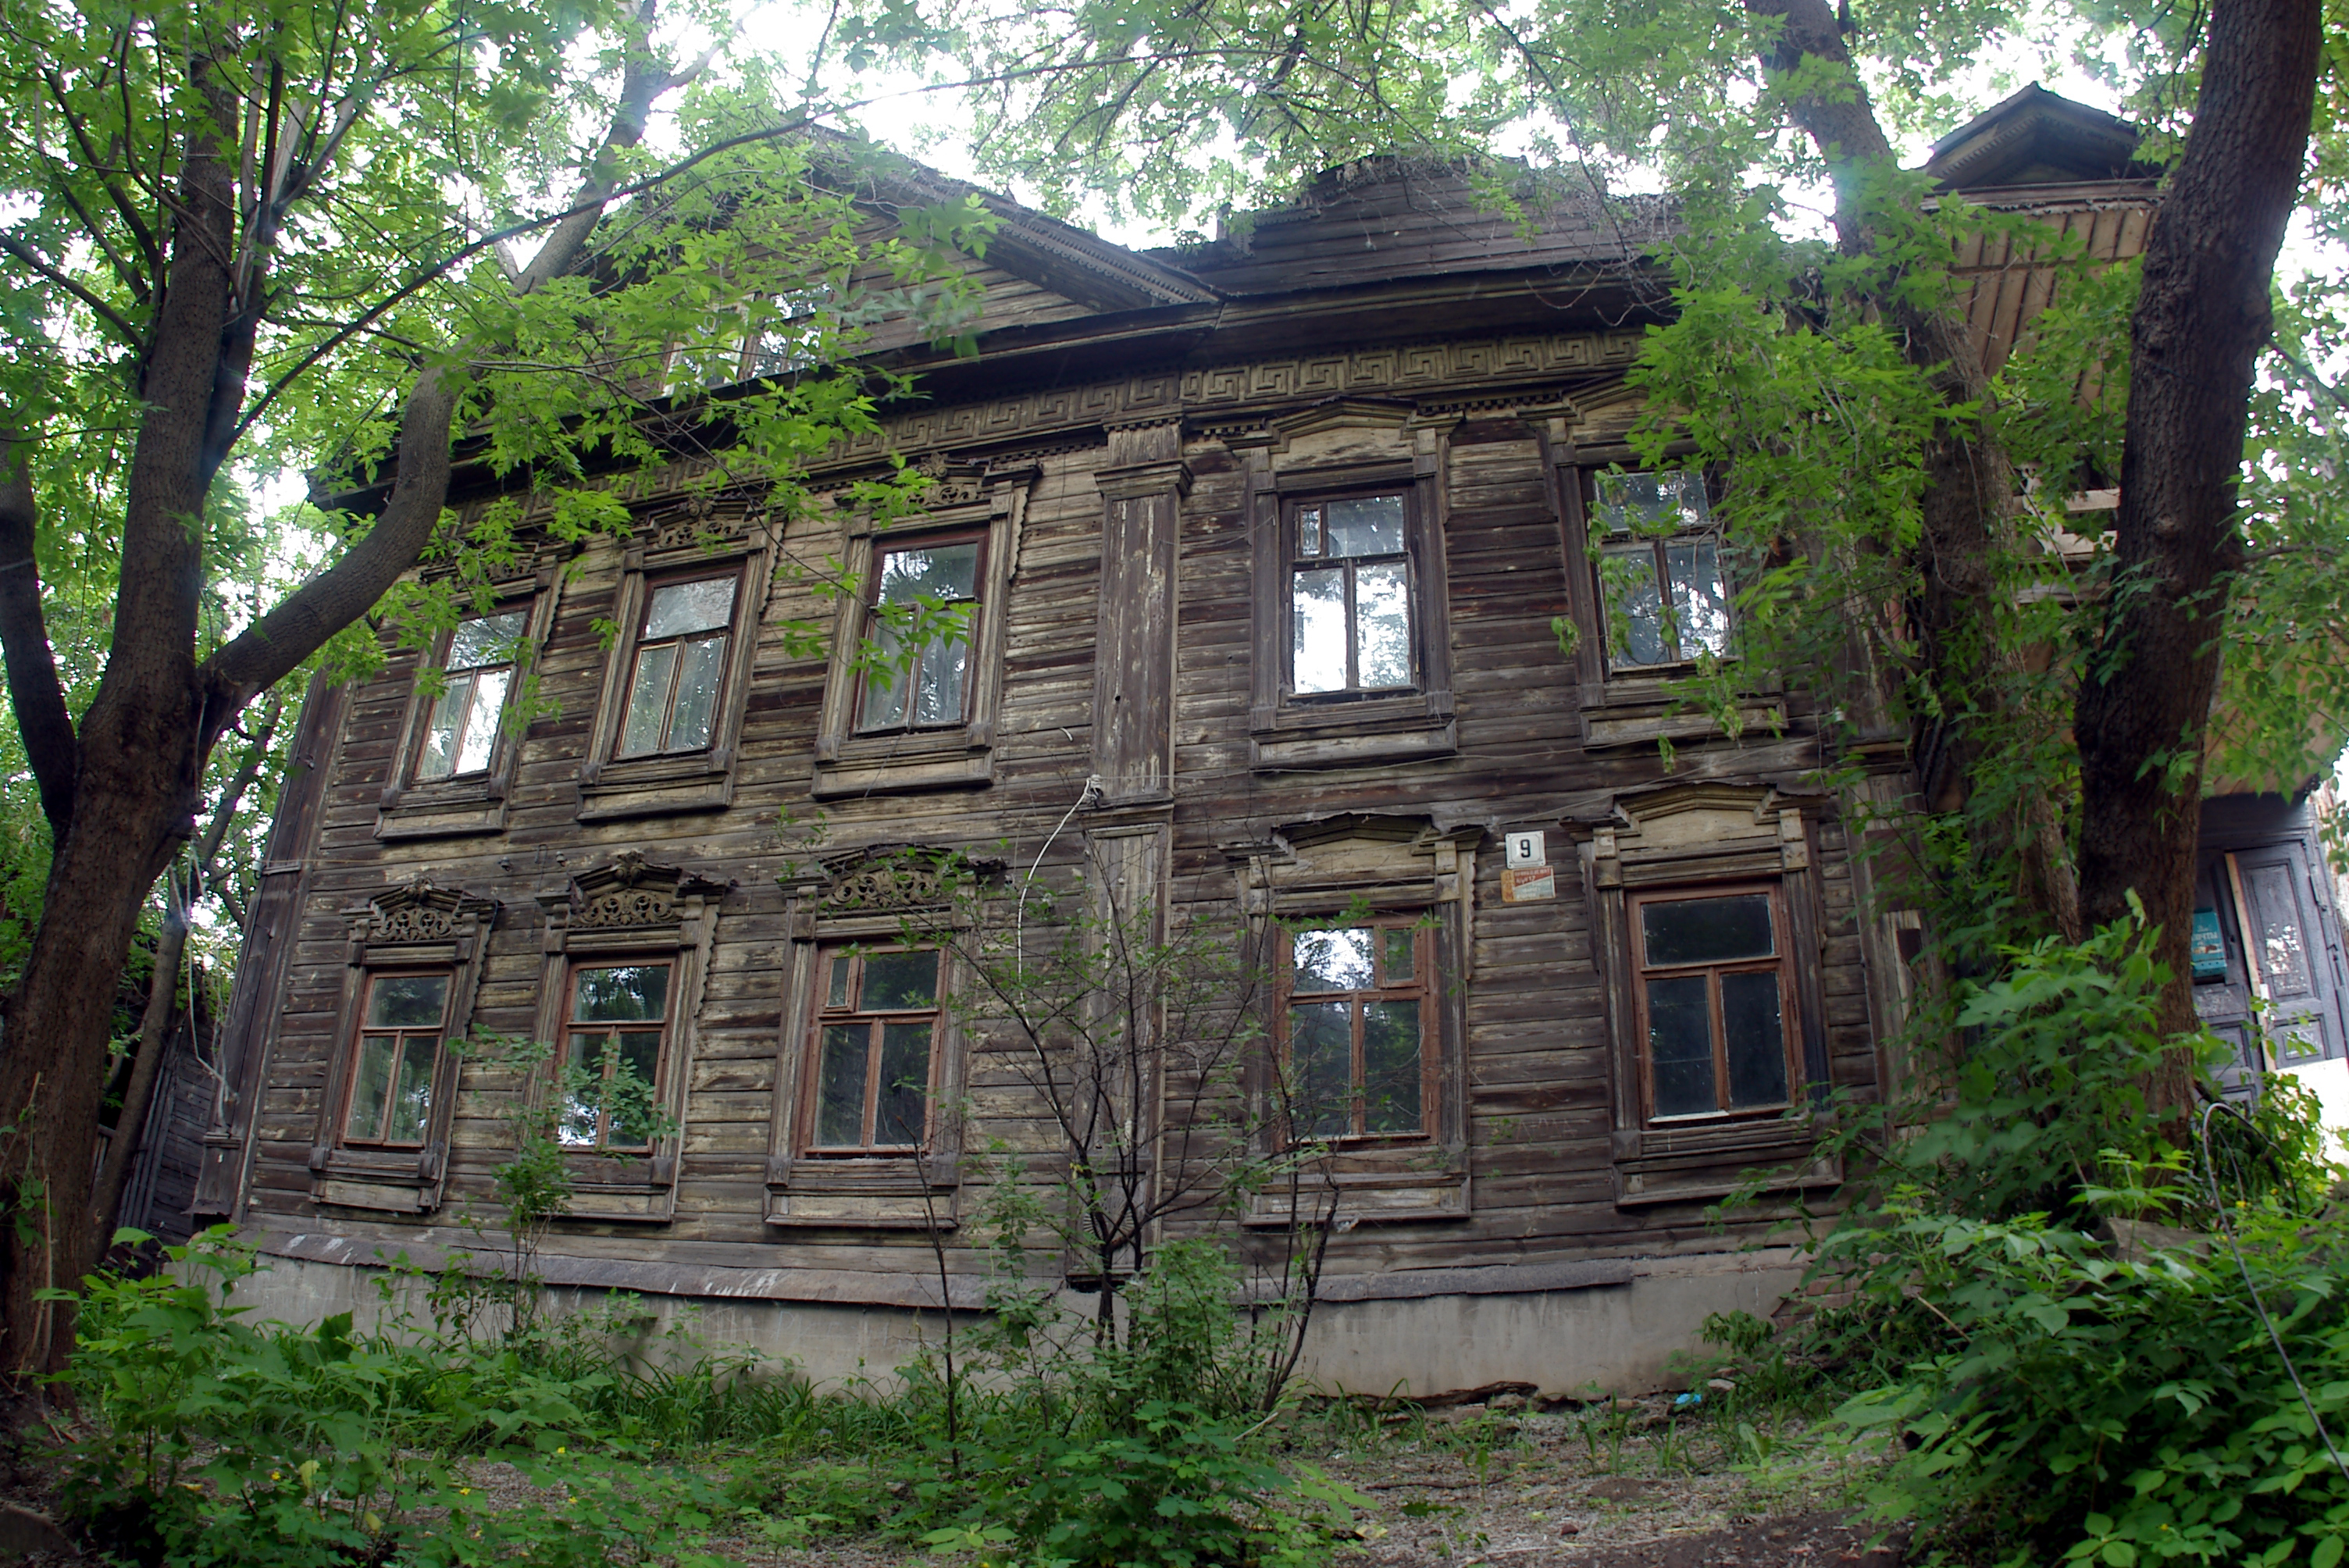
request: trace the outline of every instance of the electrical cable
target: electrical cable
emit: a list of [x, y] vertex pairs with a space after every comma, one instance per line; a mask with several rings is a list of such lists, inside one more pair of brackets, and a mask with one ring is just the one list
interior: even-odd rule
[[2216, 1161], [2210, 1139], [2210, 1119], [2222, 1110], [2234, 1117], [2257, 1137], [2257, 1129], [2248, 1116], [2233, 1106], [2214, 1099], [2205, 1106], [2199, 1119], [2199, 1132], [2203, 1156], [2205, 1179], [2212, 1207], [2251, 1302], [2291, 1381], [2326, 1451], [2345, 1480], [2349, 1480], [2349, 1465], [2335, 1446], [2313, 1404], [2254, 1283], [2234, 1232], [2230, 1213], [2220, 1201], [2216, 1176]]
[[1098, 805], [1105, 789], [1104, 780], [1098, 773], [1089, 775], [1078, 799], [1068, 810], [1046, 839], [1021, 885], [1015, 905], [1015, 977], [1023, 974], [1024, 902], [1026, 894], [1053, 841], [1077, 812]]

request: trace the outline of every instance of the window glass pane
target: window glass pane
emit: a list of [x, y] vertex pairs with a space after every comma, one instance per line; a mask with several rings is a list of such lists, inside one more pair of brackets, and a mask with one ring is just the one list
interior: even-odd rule
[[710, 741], [712, 714], [720, 678], [720, 665], [727, 641], [723, 637], [695, 640], [683, 645], [678, 668], [677, 698], [664, 750], [685, 751], [707, 748]]
[[876, 1146], [911, 1146], [922, 1143], [933, 1025], [926, 1021], [884, 1024], [874, 1139]]
[[1723, 975], [1720, 982], [1732, 1109], [1742, 1109], [1783, 1104], [1787, 1100], [1787, 1070], [1778, 975], [1775, 972]]
[[814, 1142], [822, 1147], [861, 1147], [870, 1026], [861, 1025], [830, 1025], [823, 1029]]
[[660, 1037], [659, 1031], [629, 1031], [620, 1033], [611, 1077], [605, 1087], [606, 1141], [616, 1146], [643, 1147], [651, 1141], [653, 1091], [657, 1074]]
[[575, 973], [574, 1017], [584, 1022], [657, 1020], [664, 1016], [669, 971], [667, 965], [626, 965], [581, 969]]
[[567, 1146], [592, 1146], [598, 1141], [600, 1103], [604, 1098], [603, 1080], [605, 1051], [612, 1037], [603, 1033], [583, 1032], [572, 1034], [557, 1137]]
[[935, 951], [869, 954], [865, 956], [860, 1010], [869, 1012], [929, 1007], [935, 1004], [938, 957]]
[[1401, 553], [1404, 547], [1404, 508], [1401, 494], [1336, 500], [1327, 503], [1328, 554], [1332, 557], [1362, 557]]
[[1294, 938], [1293, 992], [1344, 991], [1372, 988], [1375, 984], [1372, 970], [1372, 930], [1369, 928], [1343, 928], [1299, 932]]
[[646, 754], [659, 750], [661, 724], [669, 694], [670, 681], [678, 653], [676, 644], [666, 644], [638, 652], [618, 756], [626, 757]]
[[903, 667], [904, 646], [895, 629], [885, 624], [875, 625], [871, 639], [876, 666], [867, 675], [858, 726], [866, 729], [889, 728], [905, 723], [907, 694], [911, 686], [910, 672]]
[[452, 679], [432, 707], [416, 770], [419, 779], [432, 779], [449, 777], [454, 769], [460, 731], [471, 705], [473, 677], [465, 675]]
[[1709, 537], [1671, 542], [1666, 546], [1678, 642], [1683, 657], [1693, 657], [1700, 650], [1720, 655], [1727, 651], [1729, 624], [1727, 597], [1721, 575], [1717, 542]]
[[429, 1112], [430, 1081], [438, 1041], [428, 1036], [412, 1036], [407, 1038], [389, 1109], [389, 1121], [384, 1136], [388, 1141], [412, 1143], [422, 1141]]
[[933, 639], [923, 650], [917, 676], [913, 722], [918, 725], [959, 723], [963, 717], [968, 645], [963, 636], [950, 635]]
[[2246, 893], [2251, 906], [2251, 916], [2261, 980], [2268, 986], [2271, 996], [2278, 998], [2308, 995], [2312, 987], [2310, 969], [2299, 905], [2293, 888], [2290, 864], [2271, 864], [2242, 867]]
[[516, 611], [496, 615], [473, 618], [460, 622], [454, 630], [444, 665], [445, 669], [457, 671], [512, 663], [527, 613]]
[[1363, 1046], [1365, 1130], [1372, 1133], [1419, 1132], [1422, 1125], [1422, 1076], [1420, 1057], [1420, 1007], [1416, 1002], [1367, 1002], [1363, 1008]]
[[687, 583], [667, 584], [654, 589], [647, 606], [643, 635], [647, 640], [726, 628], [730, 621], [738, 581], [730, 576]]
[[883, 603], [904, 603], [925, 598], [948, 603], [975, 599], [979, 546], [976, 541], [916, 549], [887, 552], [883, 557], [878, 595]]
[[1345, 1137], [1351, 1132], [1351, 1023], [1350, 1004], [1341, 1001], [1299, 1005], [1290, 1009], [1290, 1056], [1295, 1125], [1308, 1137]]
[[1710, 1113], [1719, 1109], [1711, 1036], [1707, 977], [1700, 975], [1649, 979], [1647, 988], [1650, 1021], [1649, 1047], [1655, 1114], [1660, 1117]]
[[827, 996], [827, 1006], [833, 1007], [846, 1007], [849, 1002], [848, 990], [851, 959], [843, 954], [831, 958]]
[[1360, 685], [1366, 688], [1407, 686], [1412, 681], [1411, 624], [1406, 566], [1402, 561], [1358, 568], [1356, 582], [1357, 666]]
[[348, 1140], [370, 1141], [378, 1139], [398, 1042], [397, 1035], [363, 1036], [355, 1074], [345, 1135]]
[[484, 671], [473, 678], [473, 698], [455, 769], [460, 774], [484, 770], [489, 767], [498, 730], [498, 726], [512, 673], [508, 668]]
[[1409, 927], [1390, 927], [1383, 930], [1384, 949], [1383, 982], [1389, 985], [1413, 983], [1415, 979], [1415, 929]]
[[1302, 693], [1343, 690], [1347, 684], [1347, 631], [1343, 571], [1336, 569], [1314, 569], [1294, 573], [1292, 597], [1292, 688]]
[[1688, 471], [1597, 475], [1599, 511], [1603, 525], [1611, 532], [1639, 531], [1652, 535], [1706, 526], [1710, 514], [1701, 474]]
[[1640, 906], [1646, 964], [1652, 965], [1722, 962], [1771, 956], [1775, 952], [1768, 896], [1763, 892], [1719, 898], [1649, 902]]
[[1298, 552], [1300, 556], [1312, 557], [1321, 554], [1321, 513], [1319, 508], [1303, 508], [1297, 513], [1298, 541]]
[[1667, 662], [1671, 652], [1663, 634], [1661, 600], [1652, 547], [1644, 544], [1629, 549], [1609, 550], [1601, 554], [1600, 573], [1606, 600], [1609, 643], [1614, 663], [1623, 665], [1648, 665]]
[[367, 1023], [376, 1026], [437, 1027], [441, 1022], [449, 980], [445, 975], [378, 976], [371, 986]]

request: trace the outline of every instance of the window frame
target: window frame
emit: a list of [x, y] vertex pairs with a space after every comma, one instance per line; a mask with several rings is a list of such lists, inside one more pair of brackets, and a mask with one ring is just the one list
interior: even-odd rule
[[[609, 619], [622, 629], [604, 662], [604, 676], [580, 778], [579, 821], [709, 812], [731, 804], [735, 764], [771, 588], [773, 539], [759, 497], [739, 490], [716, 495], [671, 493], [647, 511], [634, 542], [621, 552]], [[731, 572], [737, 583], [708, 746], [691, 750], [619, 755], [636, 659], [653, 590], [673, 583], [714, 579]]]
[[417, 671], [444, 660], [456, 628], [439, 634], [409, 671], [409, 689], [399, 736], [378, 805], [375, 835], [380, 840], [441, 838], [502, 831], [507, 821], [507, 797], [527, 733], [504, 722], [518, 688], [530, 671], [541, 665], [557, 606], [561, 573], [554, 552], [543, 551], [523, 567], [528, 574], [493, 584], [492, 607], [477, 614], [469, 609], [463, 621], [524, 611], [524, 634], [513, 666], [515, 677], [501, 707], [489, 765], [481, 769], [427, 780], [417, 773], [435, 704], [414, 677]]
[[[345, 912], [347, 926], [344, 975], [308, 1157], [313, 1199], [322, 1205], [405, 1213], [430, 1212], [441, 1203], [461, 1068], [460, 1052], [451, 1047], [470, 1027], [490, 936], [500, 910], [496, 901], [440, 887], [420, 879], [378, 894], [365, 903]], [[352, 1140], [345, 1137], [365, 1033], [365, 1010], [376, 978], [436, 973], [449, 977], [423, 1135], [415, 1144]]]
[[[1424, 663], [1420, 647], [1424, 623], [1421, 572], [1416, 562], [1413, 521], [1415, 487], [1408, 482], [1385, 486], [1374, 485], [1341, 491], [1282, 495], [1280, 504], [1280, 537], [1285, 557], [1282, 693], [1288, 703], [1311, 706], [1379, 700], [1419, 695]], [[1344, 573], [1348, 682], [1340, 687], [1309, 692], [1299, 691], [1296, 675], [1297, 577], [1303, 573], [1335, 567]], [[1357, 583], [1361, 566], [1401, 562], [1405, 575], [1405, 605], [1409, 617], [1408, 644], [1409, 680], [1397, 686], [1371, 686], [1361, 684]], [[1400, 500], [1403, 514], [1402, 549], [1375, 556], [1333, 557], [1325, 553], [1329, 527], [1326, 519], [1319, 522], [1325, 546], [1324, 552], [1308, 556], [1303, 550], [1301, 513], [1313, 509], [1325, 512], [1333, 504], [1391, 495]]]
[[[1251, 768], [1267, 772], [1361, 767], [1451, 756], [1457, 751], [1444, 532], [1450, 428], [1457, 417], [1422, 418], [1394, 411], [1342, 407], [1278, 422], [1261, 434], [1226, 436], [1226, 444], [1247, 466], [1252, 539]], [[1293, 520], [1298, 507], [1353, 496], [1399, 492], [1404, 497], [1406, 560], [1413, 622], [1413, 684], [1406, 688], [1362, 688], [1336, 693], [1299, 693], [1293, 681]], [[1292, 441], [1334, 434], [1391, 448], [1391, 458], [1326, 464], [1291, 463], [1287, 449]]]
[[[1713, 710], [1676, 699], [1674, 688], [1692, 670], [1692, 665], [1615, 667], [1608, 654], [1608, 627], [1598, 562], [1591, 558], [1590, 528], [1597, 471], [1618, 467], [1636, 471], [1643, 458], [1621, 442], [1577, 443], [1578, 415], [1569, 407], [1541, 413], [1535, 422], [1542, 459], [1549, 478], [1549, 500], [1557, 528], [1567, 592], [1568, 621], [1578, 634], [1572, 655], [1584, 748], [1653, 748], [1663, 740], [1683, 748], [1724, 738], [1725, 731]], [[1789, 717], [1776, 674], [1749, 666], [1742, 670], [1737, 710], [1743, 734], [1782, 731]], [[1669, 446], [1662, 456], [1667, 463], [1693, 455], [1692, 442]], [[1714, 500], [1709, 475], [1708, 498]]]
[[573, 1194], [564, 1212], [577, 1219], [664, 1224], [674, 1216], [681, 1156], [691, 1121], [690, 1087], [704, 986], [726, 886], [678, 867], [649, 864], [636, 851], [623, 851], [604, 863], [536, 894], [544, 923], [533, 1039], [561, 1042], [561, 1048], [527, 1076], [524, 1096], [533, 1107], [546, 1107], [568, 1049], [573, 975], [579, 969], [666, 962], [671, 965], [668, 1003], [652, 1100], [667, 1127], [646, 1148], [566, 1147]]
[[[1619, 534], [1592, 532], [1585, 541], [1584, 553], [1592, 581], [1592, 600], [1599, 613], [1601, 655], [1609, 679], [1685, 676], [1698, 669], [1702, 655], [1689, 652], [1682, 641], [1671, 601], [1669, 547], [1679, 541], [1708, 539], [1713, 542], [1724, 615], [1729, 619], [1724, 649], [1714, 656], [1725, 662], [1734, 658], [1734, 593], [1722, 552], [1722, 532], [1713, 512], [1715, 486], [1705, 469], [1692, 468], [1646, 468], [1629, 469], [1613, 465], [1580, 469], [1585, 513], [1594, 522], [1601, 515], [1599, 490], [1602, 480], [1619, 472], [1624, 476], [1672, 473], [1694, 477], [1704, 499], [1709, 528], [1682, 528], [1668, 534], [1651, 534], [1633, 529]], [[1645, 549], [1659, 594], [1658, 634], [1671, 643], [1671, 656], [1647, 665], [1618, 658], [1611, 643], [1615, 616], [1607, 603], [1604, 564], [1608, 556], [1638, 554]]]
[[[1002, 868], [938, 845], [837, 851], [783, 880], [790, 944], [775, 1048], [777, 1064], [770, 1128], [764, 1223], [782, 1230], [951, 1231], [958, 1226], [964, 1130], [961, 1118], [939, 1110], [959, 1103], [968, 1080], [969, 1047], [952, 1002], [965, 978], [957, 950], [971, 931], [972, 906], [953, 898], [947, 881], [920, 875], [921, 864], [951, 865], [984, 880]], [[904, 950], [934, 933], [939, 959], [938, 1019], [933, 1037], [924, 1145], [862, 1150], [811, 1147], [827, 956], [850, 949]]]
[[[352, 1057], [340, 1107], [333, 1124], [339, 1148], [391, 1150], [421, 1150], [427, 1143], [435, 1109], [441, 1059], [448, 1047], [449, 1017], [459, 979], [452, 966], [387, 967], [368, 970], [364, 978], [354, 1037], [347, 1047]], [[382, 1124], [388, 1119], [399, 1077], [396, 1071], [388, 1077], [385, 1104], [378, 1115], [378, 1136], [355, 1138], [350, 1131], [350, 1115], [360, 1081], [367, 1036], [389, 1033], [395, 1037], [394, 1063], [405, 1064], [413, 1037], [430, 1034], [432, 1057], [426, 1077], [428, 1099], [424, 1124], [413, 1141], [379, 1136]], [[438, 977], [444, 982], [440, 1015], [429, 1030], [421, 1026], [369, 1025], [367, 1012], [377, 986], [388, 979]]]
[[[574, 1037], [595, 1031], [599, 1022], [605, 1037], [621, 1034], [621, 1020], [581, 1021], [576, 1016], [576, 978], [584, 971], [616, 968], [662, 968], [666, 973], [663, 1012], [659, 1019], [632, 1022], [657, 1022], [658, 1037], [654, 1067], [647, 1088], [658, 1102], [675, 1022], [678, 965], [673, 957], [662, 954], [616, 954], [597, 953], [574, 956], [564, 971], [564, 1012], [557, 1070], [568, 1070]], [[593, 1142], [582, 1143], [563, 1140], [564, 1149], [593, 1155], [649, 1156], [658, 1140], [649, 1135], [643, 1144], [617, 1144], [609, 1137], [609, 1109], [597, 1106], [597, 1136]], [[610, 1082], [612, 1062], [607, 1058], [602, 1080]]]
[[[1292, 1011], [1301, 996], [1309, 1000], [1347, 999], [1350, 1017], [1349, 1131], [1326, 1136], [1288, 1126], [1285, 1135], [1289, 1147], [1318, 1141], [1336, 1147], [1423, 1144], [1433, 1141], [1445, 1110], [1442, 1074], [1442, 1022], [1436, 1007], [1436, 919], [1431, 913], [1364, 913], [1358, 919], [1343, 914], [1280, 923], [1279, 956], [1274, 971], [1275, 1046], [1283, 1073], [1296, 1082]], [[1421, 1100], [1416, 1130], [1369, 1130], [1364, 1081], [1364, 1007], [1370, 1001], [1415, 1002], [1419, 1018], [1418, 1054]], [[1299, 993], [1294, 986], [1296, 938], [1309, 932], [1359, 928], [1381, 932], [1407, 929], [1412, 934], [1413, 961], [1412, 979], [1398, 985], [1386, 976], [1387, 958], [1382, 939], [1373, 937], [1373, 986], [1345, 991]]]
[[[937, 944], [926, 947], [898, 942], [850, 941], [820, 944], [814, 956], [814, 985], [805, 1040], [797, 1150], [802, 1158], [824, 1161], [864, 1158], [907, 1160], [924, 1158], [932, 1149], [937, 1130], [936, 1103], [948, 1007], [947, 949]], [[909, 1145], [877, 1142], [881, 1086], [877, 1080], [880, 1055], [886, 1047], [879, 1031], [890, 1021], [926, 1016], [931, 1028], [923, 1092], [923, 1125], [919, 1140]], [[865, 1023], [868, 1034], [864, 1104], [860, 1122], [867, 1136], [856, 1145], [828, 1144], [818, 1142], [824, 1061], [823, 1032], [847, 1019]], [[937, 962], [931, 1005], [926, 1008], [868, 1010], [861, 1006], [864, 961], [874, 954], [933, 953]], [[844, 956], [852, 965], [850, 985], [854, 1005], [836, 1009], [828, 1002], [830, 964]]]
[[[743, 586], [739, 562], [729, 568], [705, 573], [676, 568], [643, 582], [620, 689], [620, 716], [613, 735], [610, 762], [646, 762], [706, 754], [715, 744], [718, 717], [729, 696], [727, 678], [740, 617]], [[698, 747], [676, 748], [662, 744], [646, 751], [624, 754], [618, 748], [625, 744], [633, 713], [643, 657], [647, 651], [666, 646], [682, 650], [688, 642], [707, 641], [714, 632], [724, 640], [719, 655], [718, 686], [711, 696], [709, 739]], [[676, 632], [661, 637], [647, 636], [645, 628], [656, 599], [665, 589], [730, 580], [732, 587], [729, 614], [720, 627]], [[663, 704], [658, 735], [665, 743], [674, 724], [680, 688], [678, 674], [679, 660], [674, 658], [668, 666], [667, 689]]]
[[[992, 783], [1005, 661], [1022, 529], [1031, 489], [1041, 473], [1038, 465], [999, 468], [933, 460], [938, 474], [922, 514], [879, 525], [866, 513], [841, 515], [840, 562], [860, 590], [839, 597], [812, 758], [810, 794], [819, 799], [944, 789], [985, 788]], [[856, 728], [865, 682], [853, 657], [868, 634], [880, 555], [927, 541], [974, 537], [982, 540], [975, 621], [966, 678], [965, 717], [960, 723], [864, 731]]]
[[[1626, 894], [1626, 925], [1630, 947], [1634, 1043], [1641, 1064], [1640, 1088], [1643, 1127], [1690, 1127], [1737, 1119], [1778, 1119], [1801, 1097], [1805, 1080], [1799, 1047], [1801, 1016], [1793, 972], [1793, 948], [1783, 882], [1760, 881], [1744, 883], [1702, 882], [1642, 888]], [[1700, 973], [1708, 979], [1708, 1024], [1713, 1060], [1716, 1110], [1668, 1116], [1657, 1113], [1652, 1054], [1652, 1020], [1647, 984], [1651, 975], [1682, 976]], [[1649, 962], [1642, 911], [1646, 904], [1733, 898], [1758, 893], [1767, 900], [1774, 951], [1771, 956], [1696, 964], [1658, 965]], [[1777, 976], [1781, 1043], [1787, 1097], [1762, 1107], [1730, 1107], [1726, 1035], [1718, 981], [1725, 974], [1760, 973], [1766, 969]]]
[[[953, 720], [916, 723], [909, 690], [905, 719], [900, 723], [874, 726], [864, 723], [864, 707], [873, 691], [873, 671], [856, 671], [855, 690], [852, 701], [851, 733], [859, 739], [874, 737], [917, 737], [926, 733], [965, 730], [970, 725], [978, 683], [975, 667], [989, 618], [985, 594], [989, 585], [988, 530], [965, 527], [936, 531], [901, 530], [874, 540], [871, 568], [861, 581], [864, 591], [862, 624], [869, 631], [876, 620], [883, 574], [882, 562], [887, 556], [918, 550], [969, 542], [978, 546], [966, 638], [961, 712]], [[916, 663], [901, 673], [911, 681], [919, 669], [917, 650]]]
[[[1581, 865], [1594, 965], [1599, 972], [1608, 1037], [1612, 1167], [1618, 1208], [1715, 1201], [1755, 1181], [1767, 1192], [1832, 1187], [1842, 1181], [1841, 1161], [1816, 1152], [1830, 1077], [1824, 980], [1823, 911], [1813, 833], [1828, 802], [1753, 786], [1692, 781], [1625, 791], [1560, 824]], [[1775, 935], [1792, 983], [1781, 985], [1782, 1033], [1792, 1056], [1787, 1102], [1784, 1107], [1661, 1119], [1652, 1117], [1644, 990], [1631, 929], [1637, 903], [1652, 892], [1677, 897], [1751, 891], [1759, 886], [1777, 889]]]

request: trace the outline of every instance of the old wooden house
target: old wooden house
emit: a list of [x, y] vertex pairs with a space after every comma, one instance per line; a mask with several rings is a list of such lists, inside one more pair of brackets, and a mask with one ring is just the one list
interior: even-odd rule
[[[1665, 300], [1632, 216], [1566, 188], [1537, 192], [1523, 224], [1484, 210], [1460, 170], [1373, 159], [1335, 170], [1235, 237], [1182, 253], [1134, 253], [997, 198], [978, 357], [930, 354], [910, 332], [873, 350], [921, 375], [922, 397], [813, 478], [843, 486], [895, 449], [934, 478], [924, 514], [878, 530], [846, 508], [779, 522], [749, 493], [698, 490], [692, 464], [626, 490], [634, 538], [540, 557], [438, 654], [446, 690], [420, 693], [409, 654], [367, 683], [311, 694], [226, 1027], [195, 1212], [238, 1222], [267, 1254], [261, 1305], [296, 1316], [362, 1303], [375, 1264], [470, 1247], [527, 1072], [450, 1050], [469, 1032], [549, 1041], [558, 1060], [635, 1064], [659, 1114], [572, 1118], [574, 1197], [537, 1262], [550, 1285], [631, 1290], [830, 1375], [894, 1364], [939, 1303], [929, 1232], [968, 1213], [968, 1179], [925, 1107], [988, 1090], [988, 1066], [939, 1002], [955, 966], [896, 944], [892, 901], [923, 896], [874, 858], [905, 844], [990, 859], [1065, 888], [1105, 867], [1154, 904], [1231, 912], [1268, 946], [1264, 1048], [1316, 1082], [1346, 1229], [1332, 1243], [1309, 1372], [1360, 1389], [1649, 1385], [1713, 1310], [1769, 1311], [1796, 1273], [1765, 1202], [1723, 1231], [1704, 1212], [1753, 1172], [1766, 1194], [1830, 1196], [1842, 1173], [1813, 1154], [1820, 1091], [1878, 1094], [1905, 985], [1902, 913], [1874, 896], [1841, 799], [1818, 787], [1821, 736], [1795, 673], [1758, 672], [1736, 734], [1667, 701], [1666, 681], [1727, 637], [1732, 611], [1699, 474], [1639, 471], [1625, 370]], [[2116, 121], [2026, 93], [1950, 139], [1935, 160], [1952, 185], [2077, 229], [2100, 255], [2134, 250], [2155, 197]], [[852, 667], [874, 596], [907, 590], [967, 605], [968, 635], [926, 645], [895, 681]], [[1975, 304], [1984, 351], [2000, 355], [2038, 302], [2022, 260], [1983, 255]], [[833, 607], [775, 571], [781, 553], [844, 560], [866, 592]], [[523, 636], [554, 709], [518, 730], [496, 723]], [[1906, 748], [1888, 738], [1867, 792], [1894, 801], [1912, 788]], [[777, 628], [830, 615], [830, 651], [811, 656]], [[778, 828], [823, 812], [816, 851]], [[960, 189], [909, 172], [899, 200]], [[968, 1305], [980, 1264], [950, 1244]], [[1599, 566], [1620, 589], [1610, 638]]]

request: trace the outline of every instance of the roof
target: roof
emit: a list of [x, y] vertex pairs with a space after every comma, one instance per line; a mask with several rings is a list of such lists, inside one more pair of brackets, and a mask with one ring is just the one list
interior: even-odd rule
[[1967, 191], [2143, 178], [2156, 171], [2134, 159], [2140, 131], [2131, 122], [2048, 91], [2034, 82], [1935, 142], [1922, 170], [1951, 188]]

